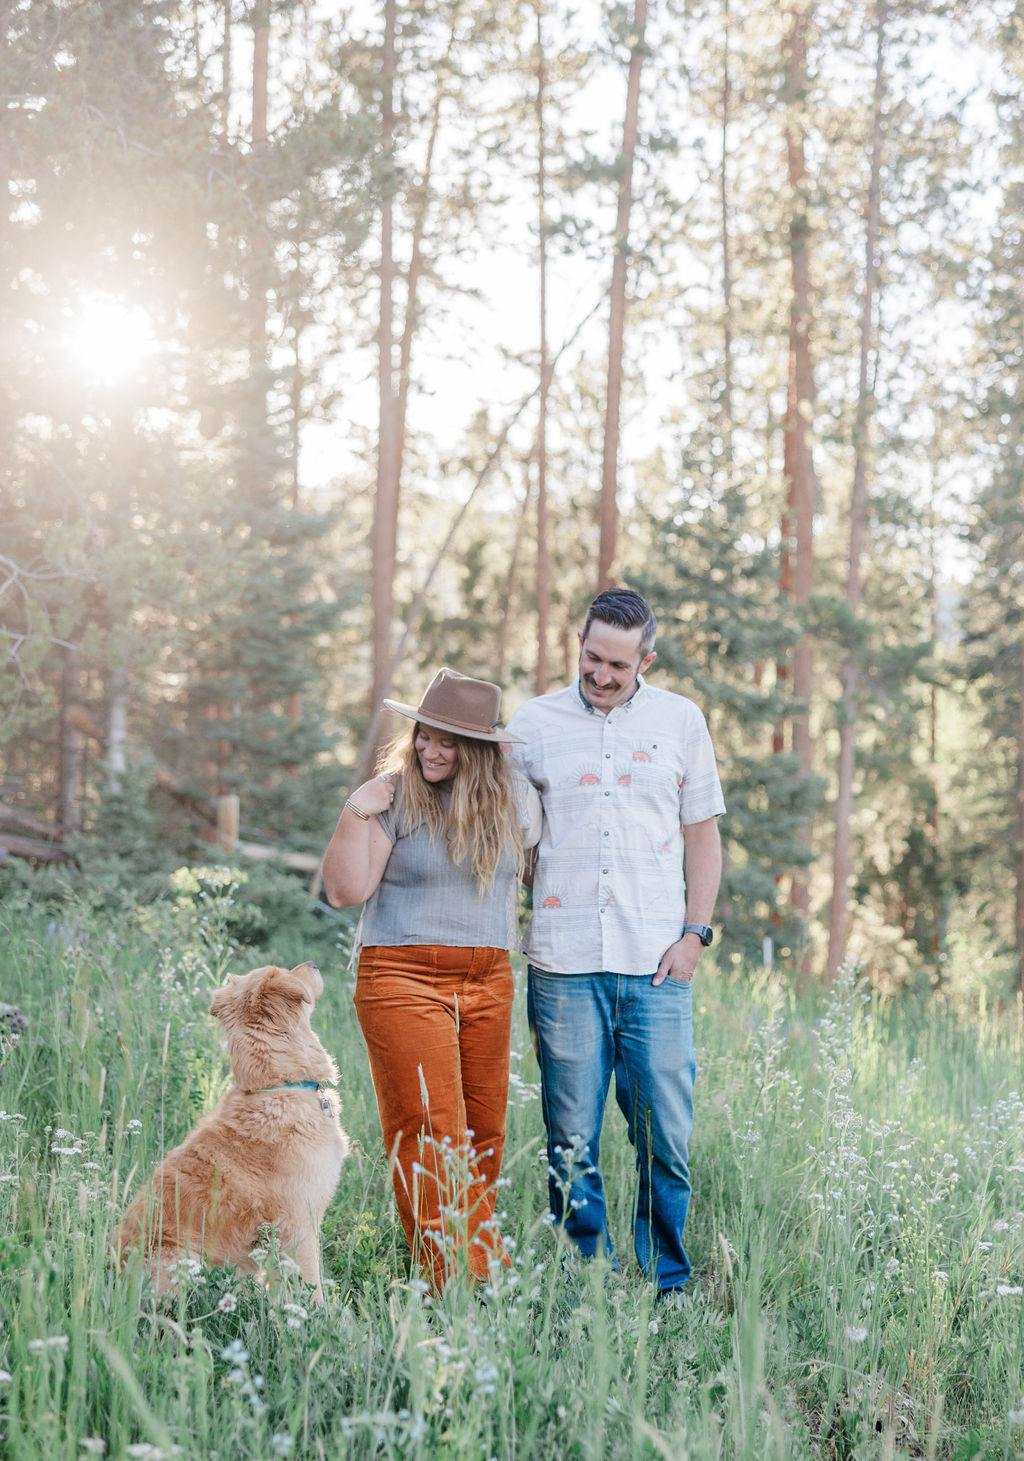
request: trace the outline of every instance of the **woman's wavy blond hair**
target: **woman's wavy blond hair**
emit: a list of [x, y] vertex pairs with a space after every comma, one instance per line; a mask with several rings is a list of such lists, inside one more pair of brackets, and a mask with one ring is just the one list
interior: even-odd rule
[[457, 752], [455, 775], [443, 785], [452, 787], [447, 809], [436, 785], [425, 781], [414, 744], [422, 727], [419, 722], [401, 731], [380, 753], [378, 773], [400, 778], [395, 805], [402, 809], [413, 832], [425, 824], [433, 841], [446, 841], [452, 862], [460, 865], [469, 855], [470, 867], [481, 895], [493, 888], [501, 856], [510, 849], [514, 855], [517, 878], [522, 876], [524, 859], [522, 832], [511, 764], [500, 745], [450, 733]]

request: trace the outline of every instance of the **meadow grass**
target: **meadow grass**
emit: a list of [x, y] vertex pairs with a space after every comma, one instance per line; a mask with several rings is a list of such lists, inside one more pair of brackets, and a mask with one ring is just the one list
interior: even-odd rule
[[[354, 980], [340, 947], [314, 1024], [341, 1067], [342, 1120], [355, 1145], [322, 1233], [330, 1296], [320, 1312], [285, 1262], [270, 1293], [228, 1270], [183, 1271], [172, 1302], [156, 1306], [140, 1273], [117, 1274], [108, 1259], [111, 1231], [140, 1182], [229, 1084], [230, 1070], [207, 1006], [215, 984], [263, 959], [230, 950], [216, 899], [101, 916], [74, 906], [47, 914], [21, 895], [0, 905], [4, 957], [1, 998], [21, 1006], [32, 1023], [0, 1067], [0, 1446], [13, 1461], [89, 1456], [215, 1458], [589, 1458], [1024, 1457], [1024, 1103], [1021, 1096], [1022, 1027], [1019, 1009], [983, 1012], [881, 1000], [847, 977], [833, 991], [802, 999], [764, 972], [721, 974], [705, 960], [694, 995], [699, 1067], [689, 1247], [695, 1272], [683, 1308], [660, 1306], [636, 1270], [628, 1240], [634, 1161], [613, 1102], [601, 1154], [622, 1271], [576, 1261], [546, 1221], [546, 1170], [537, 1081], [520, 988], [514, 1029], [508, 1141], [500, 1208], [516, 1260], [481, 1297], [454, 1286], [440, 1303], [425, 1298], [397, 1223], [365, 1054], [351, 1002]], [[301, 949], [269, 951], [294, 963]]]

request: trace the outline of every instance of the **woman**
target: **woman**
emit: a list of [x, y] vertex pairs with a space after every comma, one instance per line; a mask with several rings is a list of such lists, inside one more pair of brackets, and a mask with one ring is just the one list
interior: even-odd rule
[[518, 946], [518, 885], [525, 850], [540, 838], [540, 806], [536, 791], [515, 774], [500, 745], [520, 740], [499, 728], [500, 689], [441, 668], [416, 708], [386, 699], [383, 704], [415, 722], [385, 752], [380, 775], [356, 789], [345, 805], [323, 861], [324, 886], [332, 906], [365, 903], [356, 942], [361, 945], [355, 1005], [368, 1050], [384, 1141], [392, 1161], [396, 1200], [411, 1251], [438, 1292], [464, 1259], [474, 1280], [487, 1280], [489, 1263], [508, 1261], [493, 1214], [505, 1134], [513, 982], [508, 949]]

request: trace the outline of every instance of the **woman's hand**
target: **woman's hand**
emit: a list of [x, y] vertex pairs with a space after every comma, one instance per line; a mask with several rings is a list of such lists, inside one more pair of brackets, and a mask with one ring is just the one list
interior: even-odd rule
[[361, 785], [349, 798], [349, 802], [360, 811], [371, 816], [389, 809], [395, 794], [395, 784], [389, 775], [379, 775]]
[[392, 849], [392, 839], [375, 816], [391, 807], [396, 786], [391, 776], [381, 775], [361, 785], [346, 802], [323, 860], [322, 877], [328, 900], [335, 908], [365, 902], [379, 885]]

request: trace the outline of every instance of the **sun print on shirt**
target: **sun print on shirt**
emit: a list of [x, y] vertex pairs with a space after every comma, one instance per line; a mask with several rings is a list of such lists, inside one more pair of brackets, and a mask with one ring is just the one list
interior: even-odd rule
[[559, 886], [553, 886], [539, 903], [537, 907], [547, 910], [559, 909], [563, 907], [567, 897], [566, 888]]
[[583, 765], [577, 767], [571, 774], [571, 783], [583, 787], [600, 786], [600, 773], [598, 768], [592, 765]]
[[657, 752], [657, 743], [641, 742], [635, 745], [631, 757], [632, 762], [640, 764], [648, 764], [654, 760]]

